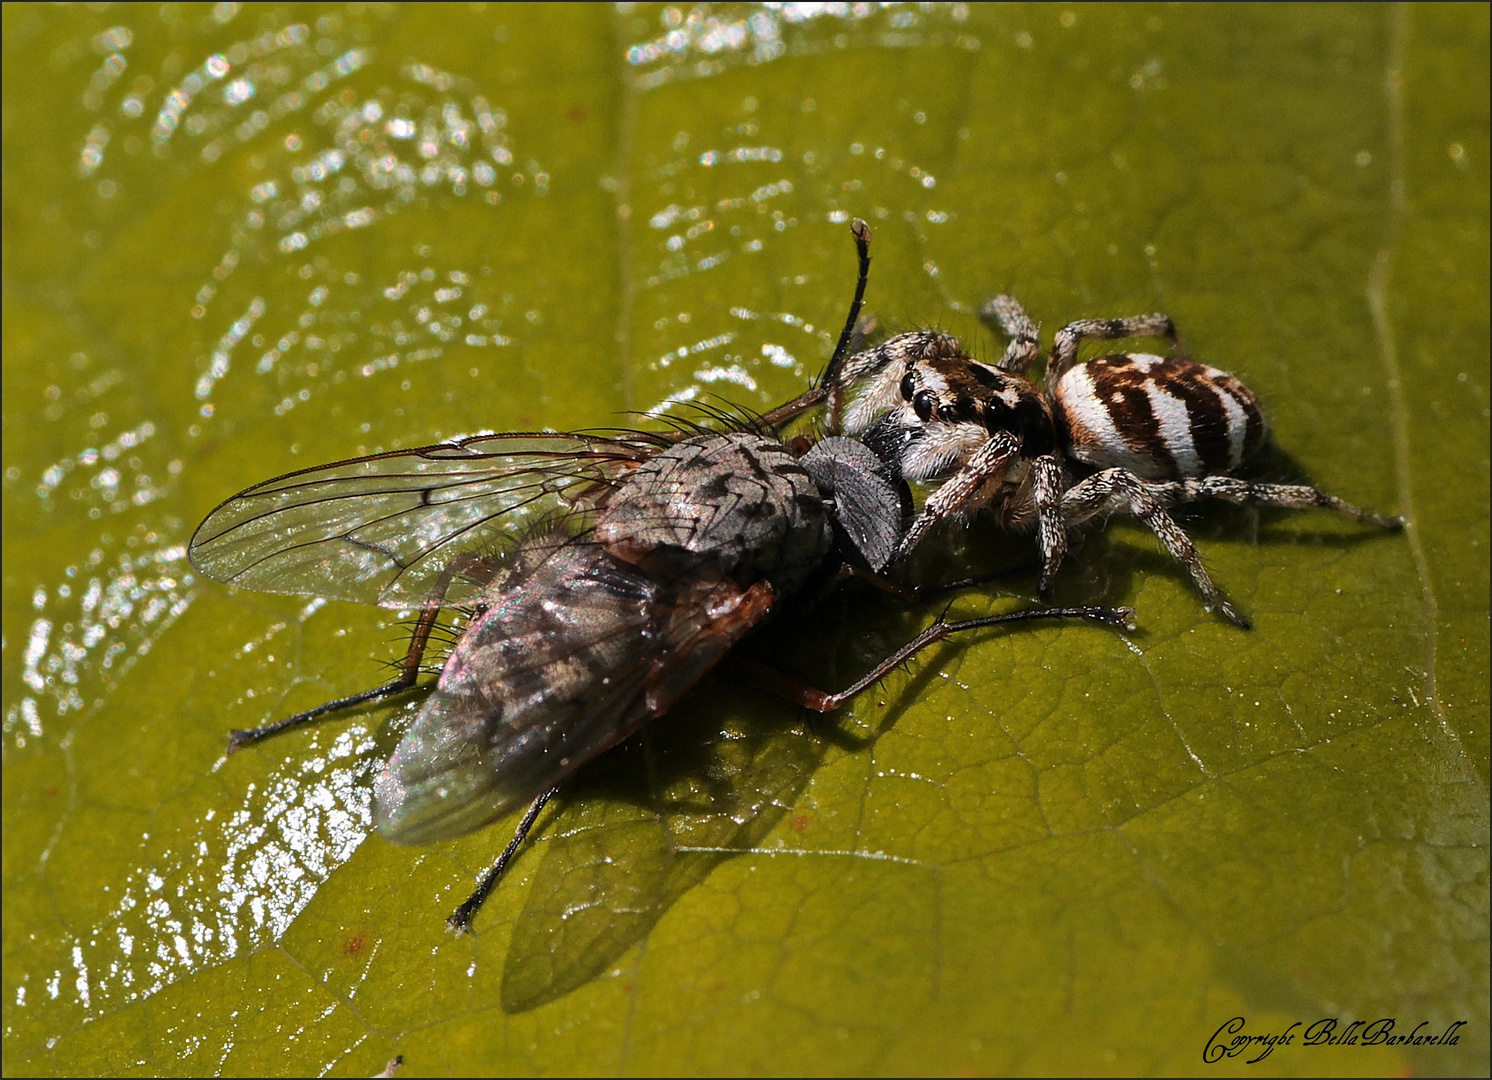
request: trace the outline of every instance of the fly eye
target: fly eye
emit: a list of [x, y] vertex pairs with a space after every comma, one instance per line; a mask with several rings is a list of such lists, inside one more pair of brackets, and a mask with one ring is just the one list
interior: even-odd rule
[[935, 405], [933, 395], [928, 391], [924, 390], [916, 394], [912, 400], [913, 408], [920, 421], [926, 422], [931, 419]]
[[904, 376], [900, 383], [900, 393], [904, 400], [911, 401], [915, 390], [915, 380], [913, 372], [908, 370]]

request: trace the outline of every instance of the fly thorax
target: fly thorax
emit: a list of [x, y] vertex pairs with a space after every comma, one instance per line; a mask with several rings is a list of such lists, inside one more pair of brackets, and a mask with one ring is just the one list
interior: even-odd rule
[[594, 537], [619, 558], [651, 570], [677, 575], [717, 574], [745, 584], [767, 578], [784, 591], [796, 589], [827, 552], [833, 537], [821, 497], [805, 469], [782, 445], [759, 435], [741, 432], [695, 436], [643, 461], [608, 497], [597, 517]]

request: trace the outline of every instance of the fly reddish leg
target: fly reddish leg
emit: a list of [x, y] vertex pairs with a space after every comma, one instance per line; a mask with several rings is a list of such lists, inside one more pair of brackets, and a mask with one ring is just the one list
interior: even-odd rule
[[868, 673], [845, 690], [832, 694], [826, 693], [759, 662], [743, 658], [732, 659], [729, 663], [734, 670], [765, 691], [820, 713], [832, 712], [870, 687], [922, 650], [956, 633], [995, 625], [1039, 619], [1078, 618], [1099, 622], [1121, 629], [1134, 630], [1133, 611], [1126, 608], [1077, 607], [1027, 610], [954, 622], [938, 621], [879, 663]]
[[[766, 665], [741, 657], [728, 657], [726, 666], [761, 689], [821, 713], [832, 712], [881, 679], [921, 650], [958, 632], [1034, 619], [1081, 618], [1132, 631], [1134, 627], [1132, 610], [1084, 607], [1022, 611], [955, 622], [938, 621], [883, 661], [849, 688], [837, 694], [827, 694]], [[531, 831], [543, 807], [560, 791], [558, 785], [542, 793], [528, 808], [502, 853], [480, 880], [473, 892], [447, 919], [448, 929], [459, 935], [470, 932], [472, 920], [495, 887]]]
[[285, 732], [314, 723], [326, 715], [400, 693], [414, 688], [423, 656], [449, 586], [458, 575], [477, 576], [484, 563], [481, 556], [471, 554], [455, 559], [441, 574], [415, 625], [408, 650], [401, 664], [398, 678], [382, 686], [328, 702], [313, 708], [256, 728], [231, 730], [229, 736], [229, 753]]
[[852, 579], [862, 581], [887, 595], [908, 605], [919, 603], [929, 598], [1017, 577], [1025, 576], [1040, 569], [1041, 564], [1037, 561], [1028, 561], [1002, 570], [992, 571], [949, 582], [929, 585], [901, 585], [882, 575], [856, 567], [847, 567], [840, 572], [836, 582]]

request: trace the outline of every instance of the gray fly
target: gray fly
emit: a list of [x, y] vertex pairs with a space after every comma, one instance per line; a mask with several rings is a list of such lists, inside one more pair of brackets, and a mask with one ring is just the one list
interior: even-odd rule
[[[858, 220], [852, 226], [860, 262], [855, 297], [833, 357], [816, 386], [763, 416], [660, 433], [506, 433], [353, 459], [293, 473], [252, 486], [211, 511], [190, 541], [191, 564], [211, 579], [260, 591], [324, 597], [420, 612], [399, 676], [389, 683], [230, 737], [234, 749], [415, 686], [431, 633], [442, 610], [464, 609], [466, 622], [417, 716], [374, 783], [374, 821], [383, 836], [400, 844], [421, 844], [464, 835], [529, 805], [512, 841], [448, 924], [464, 932], [557, 786], [585, 763], [664, 713], [793, 594], [828, 588], [849, 571], [875, 579], [901, 551], [912, 507], [905, 481], [860, 441], [844, 437], [783, 439], [783, 427], [836, 396], [868, 278], [870, 229]], [[734, 669], [766, 689], [824, 713], [835, 709], [928, 645], [961, 630], [1032, 618], [1074, 617], [1127, 627], [1129, 611], [1072, 607], [1025, 611], [959, 622], [937, 621], [843, 692], [828, 695], [747, 660]]]

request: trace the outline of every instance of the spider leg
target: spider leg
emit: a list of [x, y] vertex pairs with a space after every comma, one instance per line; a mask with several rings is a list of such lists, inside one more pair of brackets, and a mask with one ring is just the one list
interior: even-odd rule
[[1001, 294], [991, 298], [979, 309], [979, 317], [992, 329], [997, 328], [1011, 339], [1002, 358], [995, 366], [1001, 370], [1024, 376], [1032, 363], [1041, 353], [1037, 325], [1031, 320], [1018, 301], [1009, 295]]
[[1039, 593], [1044, 598], [1050, 595], [1052, 581], [1066, 553], [1067, 547], [1066, 523], [1062, 511], [1063, 470], [1054, 455], [1046, 454], [1031, 460], [1031, 491], [1036, 513], [1037, 538], [1042, 560], [1042, 568], [1039, 583]]
[[1250, 621], [1226, 600], [1206, 570], [1200, 555], [1190, 538], [1162, 507], [1162, 500], [1179, 493], [1180, 484], [1150, 484], [1125, 469], [1114, 468], [1101, 471], [1075, 485], [1064, 494], [1061, 502], [1064, 518], [1069, 524], [1076, 525], [1098, 514], [1125, 509], [1151, 529], [1172, 556], [1184, 564], [1209, 605], [1216, 608], [1229, 620], [1244, 629], [1250, 628]]
[[922, 510], [905, 534], [892, 561], [900, 560], [910, 553], [937, 523], [967, 507], [981, 488], [989, 481], [1000, 476], [1019, 453], [1019, 445], [1012, 434], [1002, 431], [996, 433], [973, 453], [962, 467], [928, 498]]
[[1151, 336], [1167, 338], [1175, 347], [1181, 345], [1171, 318], [1161, 312], [1112, 320], [1096, 319], [1075, 321], [1057, 332], [1045, 378], [1047, 392], [1052, 395], [1061, 376], [1076, 363], [1079, 346], [1084, 339], [1106, 340]]
[[1151, 483], [1152, 491], [1166, 504], [1197, 501], [1206, 498], [1216, 498], [1239, 505], [1261, 505], [1297, 509], [1326, 509], [1351, 518], [1361, 524], [1370, 524], [1394, 531], [1402, 529], [1404, 523], [1401, 518], [1372, 513], [1308, 485], [1291, 485], [1253, 482], [1226, 476], [1207, 476], [1166, 483]]

